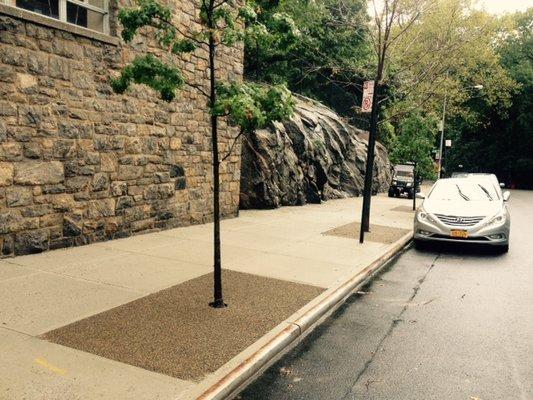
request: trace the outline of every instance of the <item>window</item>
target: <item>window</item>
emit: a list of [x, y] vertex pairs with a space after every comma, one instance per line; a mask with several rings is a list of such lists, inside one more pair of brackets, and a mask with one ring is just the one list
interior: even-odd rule
[[107, 34], [109, 25], [108, 0], [0, 0], [0, 2], [5, 2], [9, 5], [36, 13], [65, 22]]

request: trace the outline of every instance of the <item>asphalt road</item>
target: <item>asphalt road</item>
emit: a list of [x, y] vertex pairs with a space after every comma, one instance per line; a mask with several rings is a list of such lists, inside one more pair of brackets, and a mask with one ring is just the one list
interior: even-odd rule
[[503, 255], [493, 254], [482, 249], [439, 247], [423, 252], [409, 249], [384, 273], [360, 293], [354, 296], [322, 325], [240, 394], [237, 398], [248, 400], [265, 399], [321, 399], [398, 399], [533, 400], [533, 192], [513, 191], [510, 203], [512, 220], [510, 253]]

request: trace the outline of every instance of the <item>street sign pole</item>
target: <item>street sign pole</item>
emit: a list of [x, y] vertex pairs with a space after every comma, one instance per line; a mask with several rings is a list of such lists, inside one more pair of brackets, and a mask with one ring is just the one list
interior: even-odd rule
[[418, 182], [417, 169], [417, 163], [415, 160], [414, 165], [414, 171], [413, 175], [414, 179], [414, 185], [413, 191], [414, 189], [413, 198], [413, 211], [416, 211], [416, 202], [417, 186]]
[[443, 156], [444, 146], [444, 138], [445, 120], [446, 116], [447, 100], [447, 96], [445, 96], [444, 101], [442, 118], [440, 128], [441, 132], [440, 139], [439, 153], [438, 174], [438, 178], [442, 177]]
[[[364, 236], [365, 232], [369, 232], [369, 221], [372, 190], [372, 178], [375, 152], [375, 145], [377, 133], [378, 111], [379, 113], [378, 94], [379, 86], [377, 85], [377, 81], [367, 81], [364, 85], [363, 102], [362, 111], [367, 112], [371, 111], [371, 119], [368, 143], [366, 168], [364, 184], [362, 213], [361, 220], [359, 243], [364, 243]], [[365, 104], [365, 99], [369, 99], [369, 89], [372, 93], [371, 102], [367, 100]]]

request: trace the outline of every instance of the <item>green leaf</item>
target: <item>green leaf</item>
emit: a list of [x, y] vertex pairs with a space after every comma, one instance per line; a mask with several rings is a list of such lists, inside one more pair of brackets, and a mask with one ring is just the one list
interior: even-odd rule
[[153, 55], [148, 53], [148, 55], [136, 57], [132, 63], [124, 67], [119, 77], [111, 80], [111, 86], [116, 93], [123, 93], [129, 88], [132, 83], [145, 85], [158, 92], [163, 100], [169, 102], [175, 98], [176, 90], [182, 87], [184, 82], [183, 76], [179, 70], [162, 62]]

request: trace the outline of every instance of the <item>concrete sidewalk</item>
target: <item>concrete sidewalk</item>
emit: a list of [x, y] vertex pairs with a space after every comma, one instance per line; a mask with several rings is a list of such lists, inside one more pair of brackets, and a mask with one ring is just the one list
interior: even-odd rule
[[[257, 349], [284, 326], [283, 321], [259, 340], [214, 372], [206, 375], [199, 381], [182, 380], [42, 340], [39, 335], [206, 274], [212, 272], [212, 224], [206, 224], [34, 255], [0, 261], [0, 346], [4, 361], [0, 366], [0, 399], [182, 399], [193, 398]], [[222, 221], [222, 261], [225, 269], [328, 289], [360, 271], [393, 247], [394, 243], [367, 242], [361, 246], [356, 240], [323, 233], [359, 220], [362, 198], [329, 201], [323, 204], [261, 211], [242, 211], [240, 218]], [[410, 200], [389, 198], [382, 195], [373, 198], [372, 224], [411, 230], [413, 214]], [[304, 308], [313, 306], [313, 301]]]

